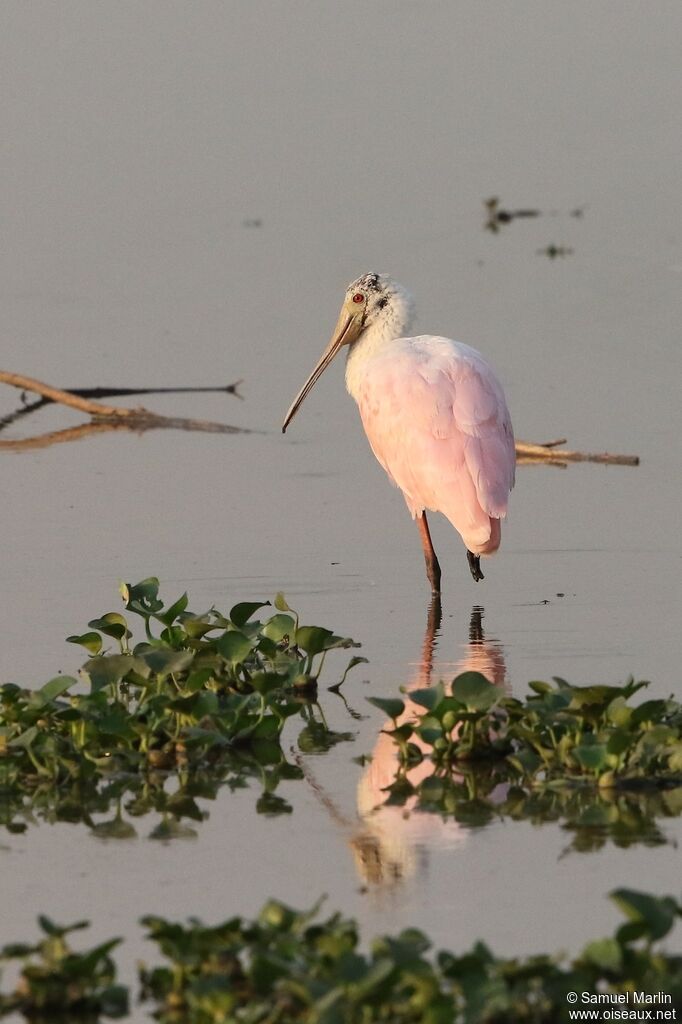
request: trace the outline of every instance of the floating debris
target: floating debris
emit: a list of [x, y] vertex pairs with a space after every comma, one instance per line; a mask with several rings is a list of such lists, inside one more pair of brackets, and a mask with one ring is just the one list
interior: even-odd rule
[[573, 254], [574, 250], [567, 246], [550, 244], [542, 249], [536, 250], [536, 255], [543, 255], [552, 260], [565, 257]]
[[[486, 213], [484, 228], [494, 234], [498, 234], [501, 228], [515, 220], [520, 219], [537, 218], [543, 216], [562, 216], [562, 211], [552, 209], [543, 211], [535, 208], [527, 208], [509, 209], [502, 206], [499, 197], [492, 197], [483, 201]], [[574, 251], [565, 246], [555, 245], [549, 245], [540, 253], [553, 258], [570, 254]], [[563, 215], [576, 219], [581, 219], [584, 215], [587, 205], [575, 207]]]
[[492, 197], [484, 201], [484, 203], [487, 213], [487, 218], [485, 228], [493, 233], [498, 233], [501, 226], [510, 223], [515, 219], [528, 218], [534, 218], [542, 215], [540, 210], [524, 208], [515, 210], [509, 210], [501, 208], [499, 198]]

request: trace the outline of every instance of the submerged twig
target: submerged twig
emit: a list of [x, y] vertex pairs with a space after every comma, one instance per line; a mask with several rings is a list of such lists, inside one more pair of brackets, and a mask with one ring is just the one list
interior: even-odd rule
[[565, 465], [569, 462], [589, 462], [605, 464], [637, 466], [641, 462], [638, 455], [621, 455], [607, 452], [599, 453], [592, 453], [560, 448], [559, 445], [565, 444], [565, 438], [564, 439], [538, 444], [521, 441], [516, 442], [517, 463], [522, 464], [545, 462], [556, 465]]
[[20, 439], [0, 440], [0, 451], [13, 451], [18, 452], [49, 447], [55, 444], [66, 443], [84, 439], [93, 435], [119, 431], [142, 433], [150, 429], [175, 429], [210, 433], [233, 434], [253, 433], [250, 430], [216, 422], [172, 417], [155, 417], [151, 419], [135, 419], [121, 420], [113, 418], [99, 418], [68, 428]]
[[66, 405], [87, 413], [92, 416], [103, 417], [111, 417], [120, 419], [129, 418], [147, 410], [125, 408], [105, 405], [79, 396], [73, 393], [53, 387], [35, 379], [22, 375], [0, 370], [0, 383], [4, 383], [25, 391], [30, 391], [39, 394], [53, 402]]
[[55, 444], [71, 442], [96, 434], [120, 430], [130, 430], [130, 425], [119, 421], [108, 421], [98, 420], [59, 430], [19, 439], [0, 440], [0, 451], [13, 451], [18, 452], [45, 448]]

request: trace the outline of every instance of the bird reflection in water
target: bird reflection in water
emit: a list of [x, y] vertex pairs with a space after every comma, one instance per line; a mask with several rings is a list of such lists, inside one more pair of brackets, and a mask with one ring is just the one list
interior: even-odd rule
[[[409, 876], [425, 869], [429, 846], [457, 847], [466, 841], [466, 830], [455, 820], [415, 810], [416, 795], [400, 805], [390, 803], [387, 789], [394, 781], [398, 766], [397, 749], [390, 736], [382, 731], [378, 737], [371, 755], [372, 759], [359, 783], [357, 795], [358, 812], [364, 827], [351, 841], [358, 869], [367, 885], [374, 887], [393, 887]], [[463, 656], [452, 663], [440, 663], [439, 678], [451, 679], [466, 671], [478, 671], [496, 685], [505, 686], [506, 669], [502, 647], [496, 640], [486, 639], [483, 626], [484, 609], [476, 604], [471, 610], [468, 639]], [[420, 661], [403, 697], [405, 709], [397, 724], [410, 721], [425, 710], [409, 700], [409, 691], [427, 688], [438, 680], [433, 678], [434, 659], [442, 617], [440, 602], [436, 596], [430, 604]], [[414, 733], [410, 740], [425, 752], [424, 760], [406, 773], [407, 780], [415, 786], [431, 773], [432, 767], [427, 748]]]
[[[308, 764], [301, 757], [297, 760], [309, 784], [333, 821], [347, 836], [363, 886], [378, 894], [393, 892], [406, 879], [427, 869], [429, 847], [457, 847], [466, 841], [466, 830], [453, 819], [445, 820], [439, 815], [414, 810], [415, 796], [400, 805], [390, 803], [388, 787], [393, 783], [399, 766], [396, 747], [389, 735], [381, 730], [371, 753], [371, 760], [359, 781], [357, 793], [357, 817], [346, 814], [316, 780]], [[476, 671], [501, 688], [506, 684], [506, 668], [502, 646], [495, 639], [486, 639], [483, 626], [484, 609], [476, 604], [471, 611], [468, 636], [463, 656], [453, 662], [440, 662], [438, 678], [451, 679], [463, 672]], [[398, 722], [409, 721], [424, 710], [409, 699], [409, 692], [426, 688], [438, 680], [433, 678], [435, 653], [442, 619], [441, 603], [437, 594], [430, 602], [420, 660], [403, 696], [405, 709]], [[423, 761], [407, 772], [407, 780], [415, 786], [431, 772], [431, 763], [425, 746], [426, 755]], [[419, 744], [419, 738], [413, 735], [410, 741]]]

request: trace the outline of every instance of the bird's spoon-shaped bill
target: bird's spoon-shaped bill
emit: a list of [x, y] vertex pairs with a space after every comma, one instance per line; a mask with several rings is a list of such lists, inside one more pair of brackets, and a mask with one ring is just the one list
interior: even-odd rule
[[330, 341], [312, 372], [292, 403], [285, 417], [282, 427], [282, 433], [286, 432], [288, 426], [309, 392], [342, 346], [352, 344], [360, 334], [364, 325], [362, 315], [348, 309], [345, 302]]

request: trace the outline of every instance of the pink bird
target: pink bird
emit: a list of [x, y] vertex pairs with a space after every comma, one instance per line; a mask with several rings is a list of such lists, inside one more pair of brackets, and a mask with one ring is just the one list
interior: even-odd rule
[[420, 531], [429, 582], [434, 594], [440, 593], [441, 571], [430, 536], [425, 510], [441, 511], [460, 534], [467, 550], [468, 565], [475, 582], [483, 579], [479, 556], [492, 554], [499, 548], [501, 536], [500, 521], [504, 517], [515, 476], [515, 450], [513, 430], [503, 390], [492, 368], [477, 350], [446, 338], [427, 335], [404, 337], [414, 318], [414, 302], [406, 290], [387, 276], [368, 272], [349, 285], [332, 339], [286, 414], [283, 432], [326, 367], [342, 347], [347, 345], [346, 388], [356, 401], [371, 449], [393, 483], [400, 488]]

